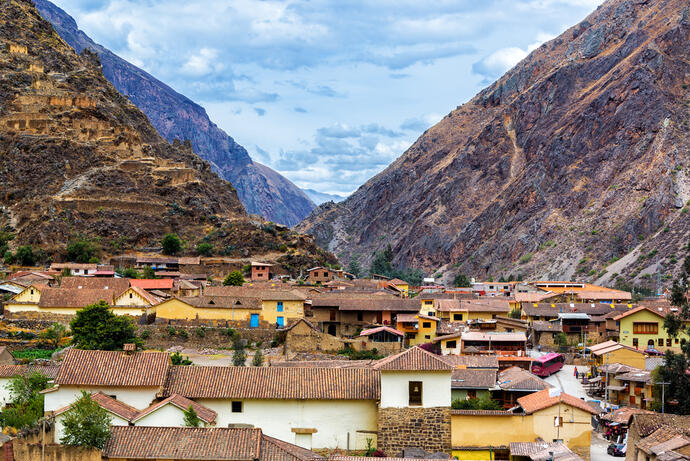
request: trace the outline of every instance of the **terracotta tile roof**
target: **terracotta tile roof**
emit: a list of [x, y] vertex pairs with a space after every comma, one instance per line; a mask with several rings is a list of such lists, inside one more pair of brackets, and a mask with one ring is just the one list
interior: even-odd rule
[[524, 315], [531, 316], [536, 316], [556, 318], [559, 313], [572, 313], [579, 312], [597, 316], [604, 315], [610, 312], [617, 312], [621, 313], [629, 311], [633, 308], [626, 304], [590, 303], [537, 303], [536, 305], [532, 303], [522, 303], [521, 308]]
[[494, 355], [446, 355], [440, 357], [445, 361], [454, 367], [460, 368], [479, 369], [499, 369], [498, 357]]
[[389, 284], [396, 285], [409, 285], [409, 283], [405, 281], [398, 278], [394, 278], [394, 279], [388, 281]]
[[626, 373], [632, 371], [639, 371], [639, 369], [623, 364], [615, 362], [617, 363], [610, 363], [608, 366], [604, 364], [598, 367], [600, 373], [606, 373], [607, 369], [609, 373], [617, 374], [622, 373]]
[[[70, 269], [83, 270], [95, 270], [100, 266], [95, 263], [52, 263], [50, 267], [51, 270], [55, 270], [59, 271], [66, 268]], [[108, 266], [111, 268], [113, 266]]]
[[[91, 394], [91, 399], [104, 409], [111, 413], [116, 415], [131, 423], [139, 412], [139, 410], [107, 395], [101, 392]], [[54, 412], [54, 416], [57, 416], [68, 411], [72, 408], [72, 404], [57, 410]]]
[[556, 332], [562, 332], [562, 327], [559, 322], [539, 321], [535, 321], [531, 324], [534, 331], [541, 332], [549, 332], [547, 331]]
[[206, 308], [229, 309], [262, 309], [261, 299], [257, 298], [245, 297], [213, 296], [201, 295], [203, 296], [185, 297], [177, 298], [182, 301], [195, 307]]
[[369, 368], [376, 362], [373, 360], [339, 360], [336, 359], [332, 360], [319, 360], [299, 361], [295, 360], [291, 361], [274, 361], [270, 362], [269, 366], [276, 367], [307, 368]]
[[130, 285], [130, 280], [125, 278], [77, 277], [62, 277], [60, 284], [60, 288], [82, 289], [113, 290], [119, 294], [125, 291]]
[[417, 314], [398, 314], [396, 317], [396, 322], [407, 323], [415, 323], [418, 321]]
[[35, 373], [39, 373], [50, 379], [54, 379], [57, 373], [59, 367], [55, 366], [25, 365], [0, 365], [0, 378], [9, 378], [17, 376], [23, 376], [27, 377]]
[[364, 297], [344, 297], [337, 293], [332, 295], [321, 295], [312, 297], [312, 308], [331, 307], [336, 307], [342, 311], [386, 311], [415, 313], [419, 311], [420, 307], [420, 301], [416, 299], [403, 299], [396, 297], [391, 297], [371, 295]]
[[511, 310], [508, 299], [503, 300], [487, 298], [485, 299], [474, 299], [470, 300], [464, 299], [440, 299], [435, 301], [436, 309], [442, 312], [453, 312], [457, 311], [478, 312], [484, 312], [507, 313]]
[[317, 332], [320, 332], [319, 328], [317, 327], [312, 323], [308, 320], [304, 318], [301, 318], [296, 321], [295, 321], [288, 326], [283, 329], [283, 331], [287, 331], [291, 330], [299, 324], [302, 323], [306, 324], [309, 328]]
[[103, 449], [103, 456], [107, 458], [173, 460], [217, 460], [248, 461], [261, 460], [261, 429], [249, 428], [207, 428], [173, 427], [119, 426], [112, 426], [111, 435]]
[[45, 308], [54, 307], [63, 307], [82, 308], [97, 303], [102, 300], [107, 302], [108, 304], [112, 304], [115, 291], [102, 289], [83, 289], [61, 288], [45, 288], [41, 290], [41, 295], [38, 305]]
[[545, 390], [534, 393], [517, 399], [518, 404], [522, 407], [526, 414], [530, 414], [553, 406], [561, 402], [570, 406], [575, 407], [591, 414], [597, 414], [595, 410], [583, 400], [565, 393], [559, 392], [555, 389], [545, 389]]
[[542, 379], [523, 369], [515, 366], [506, 369], [499, 373], [497, 381], [500, 388], [504, 390], [515, 391], [541, 391], [550, 388], [552, 386]]
[[169, 290], [173, 288], [174, 280], [170, 278], [166, 279], [129, 279], [130, 286], [134, 287], [138, 287], [145, 290], [156, 290], [154, 289], [163, 290]]
[[71, 349], [65, 355], [55, 380], [56, 385], [80, 386], [139, 387], [160, 387], [164, 385], [169, 365], [169, 354], [162, 352], [136, 352], [130, 355], [120, 351], [104, 351]]
[[[158, 304], [161, 300], [161, 299], [149, 292], [140, 287], [133, 286], [129, 288], [150, 303], [152, 305]], [[126, 293], [126, 291], [118, 296], [119, 297]]]
[[631, 300], [632, 296], [630, 292], [609, 289], [607, 290], [592, 290], [570, 291], [565, 293], [575, 295], [576, 298], [583, 300]]
[[514, 296], [516, 302], [522, 302], [537, 303], [549, 298], [553, 297], [558, 296], [558, 294], [550, 291], [546, 292], [535, 292], [515, 293]]
[[436, 371], [451, 370], [452, 366], [447, 363], [440, 357], [419, 347], [412, 348], [380, 360], [372, 368], [384, 371], [410, 371], [414, 370], [425, 371]]
[[297, 461], [324, 460], [325, 458], [312, 451], [306, 449], [263, 434], [261, 445], [261, 452], [260, 461]]
[[514, 416], [515, 413], [505, 410], [451, 410], [451, 415], [457, 415], [480, 416]]
[[524, 332], [512, 332], [508, 333], [504, 332], [492, 332], [471, 331], [462, 333], [462, 341], [481, 341], [502, 342], [526, 342], [527, 338]]
[[637, 313], [641, 311], [645, 310], [654, 314], [662, 318], [664, 318], [668, 315], [673, 312], [678, 313], [678, 308], [669, 304], [667, 305], [657, 305], [653, 307], [649, 306], [641, 305], [635, 308], [622, 313], [613, 319], [617, 321], [621, 319]]
[[561, 444], [559, 442], [555, 442], [551, 443], [547, 442], [511, 442], [509, 446], [510, 446], [510, 456], [524, 456], [528, 457], [541, 451], [546, 448], [551, 448]]
[[322, 400], [377, 400], [380, 396], [380, 379], [377, 371], [364, 368], [313, 368], [267, 367], [254, 368], [238, 367], [228, 367], [172, 366], [164, 392], [166, 396], [177, 393], [191, 399], [200, 398], [274, 399]]
[[653, 411], [645, 410], [633, 407], [622, 407], [610, 414], [603, 416], [602, 419], [621, 424], [629, 425], [629, 424], [634, 414], [653, 414]]
[[391, 327], [385, 326], [378, 327], [367, 329], [361, 331], [360, 336], [367, 336], [384, 331], [388, 332], [394, 335], [400, 336], [404, 336], [404, 333]]
[[209, 286], [204, 289], [203, 294], [209, 296], [226, 296], [237, 297], [258, 298], [265, 301], [273, 300], [278, 301], [302, 301], [307, 298], [298, 291], [291, 290], [271, 289], [257, 288], [249, 286], [236, 287], [234, 286]]
[[655, 413], [651, 414], [636, 414], [632, 415], [632, 420], [631, 427], [634, 425], [640, 438], [648, 436], [658, 429], [666, 426], [675, 428], [686, 433], [690, 433], [690, 416], [668, 414]]
[[496, 384], [497, 371], [492, 369], [480, 369], [468, 368], [466, 369], [455, 369], [452, 371], [451, 386], [452, 389], [488, 389], [494, 387]]
[[651, 383], [651, 372], [644, 370], [638, 370], [636, 371], [632, 371], [616, 375], [616, 379], [621, 381], [625, 381], [642, 382], [646, 384]]
[[150, 406], [147, 408], [137, 413], [131, 422], [135, 422], [163, 407], [169, 404], [173, 405], [183, 411], [187, 411], [191, 406], [197, 414], [200, 419], [206, 423], [211, 424], [215, 422], [217, 417], [217, 412], [178, 394], [173, 394], [167, 398]]
[[448, 458], [413, 458], [381, 457], [347, 456], [331, 456], [327, 459], [330, 461], [410, 461], [415, 460], [436, 461], [448, 461]]
[[648, 454], [653, 454], [657, 455], [667, 451], [678, 449], [690, 445], [690, 439], [681, 429], [666, 425], [658, 429], [651, 434], [641, 439], [637, 442], [636, 447]]

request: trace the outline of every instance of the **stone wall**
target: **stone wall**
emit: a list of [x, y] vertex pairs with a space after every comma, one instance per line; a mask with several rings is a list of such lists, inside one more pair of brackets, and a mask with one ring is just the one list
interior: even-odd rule
[[[186, 348], [196, 348], [200, 349], [209, 348], [231, 348], [234, 340], [227, 334], [228, 329], [224, 327], [217, 328], [213, 327], [178, 325], [169, 325], [176, 332], [171, 335], [168, 326], [155, 324], [153, 325], [137, 326], [137, 335], [142, 338], [142, 333], [146, 331], [144, 342], [145, 347], [149, 349], [167, 349], [173, 346], [182, 346]], [[280, 342], [280, 335], [275, 328], [233, 328], [234, 332], [251, 343], [261, 342], [263, 346], [268, 346], [274, 338]], [[180, 331], [186, 331], [186, 336], [180, 333]]]
[[431, 452], [443, 452], [451, 454], [451, 428], [450, 407], [423, 408], [415, 407], [406, 408], [379, 408], [378, 415], [378, 449], [384, 452], [388, 457], [401, 457], [402, 450], [406, 448], [419, 448]]
[[13, 461], [34, 461], [38, 460], [51, 461], [102, 461], [101, 451], [97, 449], [87, 449], [80, 447], [74, 447], [50, 444], [43, 447], [40, 443], [30, 444], [14, 441], [12, 443], [12, 457]]

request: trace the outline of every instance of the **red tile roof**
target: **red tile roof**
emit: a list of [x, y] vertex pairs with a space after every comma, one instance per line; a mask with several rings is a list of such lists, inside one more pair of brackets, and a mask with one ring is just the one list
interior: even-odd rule
[[[91, 399], [104, 409], [111, 413], [116, 415], [129, 422], [133, 420], [139, 412], [139, 410], [133, 407], [128, 405], [123, 402], [106, 395], [101, 392], [91, 394]], [[55, 411], [54, 414], [56, 416], [66, 412], [73, 407], [71, 404], [67, 406]]]
[[145, 290], [155, 290], [153, 289], [163, 290], [167, 289], [169, 290], [173, 288], [173, 279], [169, 278], [170, 279], [130, 279], [129, 282], [132, 287], [137, 287], [141, 288]]
[[274, 367], [247, 368], [243, 367], [230, 367], [172, 366], [164, 392], [166, 396], [177, 393], [191, 399], [202, 398], [271, 399], [326, 400], [378, 400], [380, 396], [380, 383], [378, 371], [365, 368], [308, 368]]
[[568, 394], [552, 389], [546, 389], [517, 399], [518, 404], [522, 407], [525, 413], [530, 414], [550, 407], [562, 402], [567, 405], [571, 406], [592, 414], [598, 414], [595, 410], [583, 400]]
[[384, 371], [411, 371], [415, 370], [422, 371], [450, 371], [453, 367], [438, 356], [419, 347], [415, 347], [380, 360], [372, 368]]
[[164, 385], [170, 361], [169, 354], [162, 352], [136, 352], [130, 355], [120, 351], [104, 351], [71, 349], [67, 352], [61, 365], [55, 381], [55, 385], [80, 386], [135, 387], [160, 387]]
[[214, 423], [217, 417], [217, 412], [206, 407], [196, 402], [178, 394], [174, 394], [169, 397], [148, 407], [140, 412], [134, 417], [133, 422], [139, 420], [144, 417], [169, 404], [173, 405], [183, 411], [187, 411], [191, 406], [201, 420], [209, 424]]
[[381, 327], [377, 327], [368, 329], [361, 331], [360, 336], [367, 336], [380, 332], [385, 331], [398, 336], [404, 336], [404, 333], [400, 331], [390, 327], [384, 326], [379, 326]]
[[17, 376], [23, 376], [27, 377], [35, 373], [39, 373], [50, 379], [54, 379], [58, 370], [57, 366], [24, 365], [23, 365], [0, 365], [0, 378], [9, 378]]
[[38, 302], [39, 307], [63, 307], [82, 308], [97, 303], [102, 300], [112, 305], [113, 300], [113, 295], [117, 292], [107, 289], [85, 289], [63, 288], [42, 288], [39, 304]]
[[108, 289], [113, 290], [118, 293], [124, 292], [130, 285], [128, 279], [122, 278], [111, 278], [89, 277], [63, 277], [60, 282], [60, 288], [83, 289]]

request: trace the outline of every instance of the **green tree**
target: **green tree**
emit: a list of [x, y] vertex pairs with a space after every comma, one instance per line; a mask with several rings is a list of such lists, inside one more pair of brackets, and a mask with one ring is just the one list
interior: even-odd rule
[[181, 239], [175, 233], [170, 233], [165, 235], [161, 242], [163, 250], [163, 254], [168, 255], [174, 255], [178, 253], [182, 248], [182, 243]]
[[0, 425], [4, 427], [13, 427], [17, 429], [21, 429], [34, 426], [38, 420], [43, 416], [43, 405], [44, 401], [43, 394], [39, 393], [48, 386], [48, 378], [40, 373], [36, 372], [27, 377], [23, 376], [16, 376], [5, 386], [9, 393], [10, 397], [9, 401], [0, 414]]
[[239, 335], [236, 335], [233, 339], [233, 350], [234, 348], [233, 357], [233, 366], [246, 366], [246, 358], [247, 358], [243, 341]]
[[57, 349], [59, 346], [62, 339], [68, 336], [68, 332], [66, 327], [62, 324], [58, 323], [55, 323], [43, 331], [39, 334], [39, 338], [49, 343], [53, 349]]
[[513, 308], [509, 313], [509, 317], [515, 319], [521, 319], [521, 309], [517, 307], [515, 308]]
[[32, 246], [28, 245], [18, 247], [15, 253], [14, 258], [15, 262], [23, 266], [33, 266], [36, 261], [36, 257], [33, 251]]
[[103, 350], [121, 350], [126, 343], [139, 343], [133, 323], [128, 317], [115, 315], [105, 301], [101, 300], [78, 311], [69, 325], [73, 335], [73, 344], [80, 349]]
[[256, 367], [260, 367], [263, 366], [264, 361], [264, 357], [261, 348], [257, 349], [253, 357], [252, 362], [252, 366]]
[[567, 341], [567, 337], [565, 333], [563, 332], [559, 332], [554, 338], [554, 343], [559, 346], [560, 351], [564, 351], [566, 350], [568, 345]]
[[201, 420], [191, 404], [188, 409], [184, 411], [184, 420], [185, 426], [190, 427], [201, 427]]
[[132, 268], [124, 268], [126, 269], [117, 270], [118, 275], [122, 276], [121, 277], [133, 279], [137, 279], [141, 277], [141, 275], [136, 269]]
[[70, 242], [66, 248], [66, 256], [68, 261], [80, 263], [88, 263], [94, 258], [96, 258], [98, 249], [91, 241], [84, 239], [79, 239]]
[[65, 414], [63, 419], [64, 435], [59, 441], [65, 445], [102, 449], [106, 442], [110, 436], [110, 429], [111, 419], [106, 410], [96, 403], [87, 392], [82, 391], [80, 398], [76, 400]]
[[14, 234], [6, 230], [2, 230], [4, 231], [0, 231], [0, 255], [4, 255], [9, 251], [9, 247], [8, 243], [12, 240], [14, 239]]
[[386, 276], [390, 277], [393, 272], [393, 268], [392, 264], [393, 256], [392, 249], [389, 243], [384, 251], [379, 252], [375, 252], [371, 263], [370, 270], [370, 274], [377, 274]]
[[233, 271], [228, 274], [223, 281], [223, 285], [228, 286], [242, 286], [245, 281], [241, 272], [239, 271]]
[[359, 278], [361, 275], [362, 269], [359, 260], [359, 256], [357, 255], [353, 255], [348, 265], [348, 272], [352, 273], [355, 277]]
[[157, 277], [156, 273], [155, 272], [151, 266], [144, 266], [142, 270], [142, 278], [147, 279], [156, 279]]
[[454, 278], [454, 286], [457, 287], [471, 287], [472, 285], [470, 280], [465, 274], [461, 273], [457, 273]]
[[213, 252], [213, 245], [209, 243], [204, 242], [197, 244], [197, 253], [201, 256], [211, 256]]
[[62, 269], [61, 273], [61, 277], [68, 277], [72, 276], [72, 272], [70, 268], [66, 267]]
[[192, 361], [187, 358], [189, 357], [183, 356], [178, 352], [174, 352], [174, 353], [170, 355], [170, 357], [172, 365], [174, 365], [187, 366], [192, 365]]

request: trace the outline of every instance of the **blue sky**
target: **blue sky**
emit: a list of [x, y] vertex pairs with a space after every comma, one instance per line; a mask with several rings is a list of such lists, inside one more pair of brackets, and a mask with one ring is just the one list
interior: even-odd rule
[[578, 22], [598, 6], [600, 0], [434, 0], [327, 1], [171, 0], [52, 0], [76, 19], [80, 27], [92, 38], [204, 106], [214, 122], [248, 149], [253, 158], [276, 169], [301, 187], [346, 196], [401, 155], [424, 130], [470, 98], [538, 46]]

